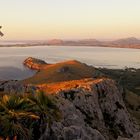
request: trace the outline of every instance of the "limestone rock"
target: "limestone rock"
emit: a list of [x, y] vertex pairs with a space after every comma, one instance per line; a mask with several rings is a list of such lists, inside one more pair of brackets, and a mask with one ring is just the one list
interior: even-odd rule
[[140, 140], [140, 132], [139, 132], [135, 134], [134, 135], [132, 138], [124, 138], [120, 137], [116, 140]]
[[53, 138], [57, 140], [57, 139], [70, 140], [105, 140], [103, 139], [109, 140], [113, 140], [118, 138], [118, 136], [130, 137], [135, 133], [138, 131], [138, 127], [134, 124], [127, 110], [123, 101], [122, 95], [118, 89], [115, 82], [113, 80], [107, 79], [102, 79], [98, 80], [88, 80], [83, 82], [85, 83], [80, 82], [79, 85], [77, 80], [77, 87], [71, 87], [69, 90], [68, 88], [62, 89], [55, 95], [57, 100], [57, 104], [61, 112], [63, 117], [61, 121], [62, 122], [54, 122], [51, 128], [52, 132], [51, 134], [45, 133], [42, 137], [42, 138], [46, 136], [47, 135], [49, 139]]
[[47, 64], [45, 61], [38, 59], [30, 57], [26, 59], [23, 63], [23, 64], [29, 68], [34, 70], [38, 70], [42, 69], [42, 66]]
[[7, 81], [1, 81], [0, 84], [0, 91], [6, 93], [20, 93], [18, 94], [23, 93], [24, 93], [24, 87], [19, 81], [15, 80], [11, 80]]
[[1, 81], [0, 84], [0, 92], [3, 93], [9, 93], [9, 94], [13, 93], [11, 94], [15, 93], [20, 94], [29, 93], [33, 93], [34, 95], [35, 91], [36, 93], [37, 87], [31, 84], [23, 84], [22, 82], [15, 80], [10, 80], [8, 81]]

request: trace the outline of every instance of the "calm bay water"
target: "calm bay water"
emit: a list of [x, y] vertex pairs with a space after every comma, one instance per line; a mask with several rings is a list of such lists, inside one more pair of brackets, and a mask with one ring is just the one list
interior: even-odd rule
[[89, 47], [85, 46], [81, 47], [71, 46], [37, 46], [33, 47], [10, 47], [12, 48], [6, 47], [0, 48], [0, 80], [19, 79], [17, 80], [23, 79], [27, 77], [31, 76], [35, 73], [22, 65], [22, 64], [25, 59], [30, 56], [45, 60], [46, 62], [50, 63], [54, 63], [67, 60], [73, 59], [92, 65], [96, 67], [117, 68], [123, 68], [127, 67], [140, 68], [140, 49], [131, 49], [115, 48], [95, 47]]

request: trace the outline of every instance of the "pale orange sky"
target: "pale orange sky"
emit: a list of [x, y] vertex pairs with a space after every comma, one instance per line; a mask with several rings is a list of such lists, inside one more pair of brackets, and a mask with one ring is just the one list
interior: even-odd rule
[[0, 5], [0, 16], [1, 18], [0, 23], [3, 27], [2, 31], [3, 31], [5, 35], [2, 39], [11, 40], [15, 39], [24, 40], [36, 39], [41, 40], [54, 38], [71, 39], [89, 38], [106, 39], [110, 39], [134, 36], [140, 38], [140, 0], [11, 0], [3, 0]]

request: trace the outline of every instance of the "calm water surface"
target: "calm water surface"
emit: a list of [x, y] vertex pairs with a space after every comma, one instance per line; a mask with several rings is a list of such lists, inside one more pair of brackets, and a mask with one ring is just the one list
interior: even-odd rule
[[34, 47], [13, 47], [9, 48], [9, 47], [0, 48], [0, 80], [8, 79], [16, 79], [20, 80], [33, 75], [35, 73], [22, 65], [22, 64], [25, 59], [30, 56], [45, 60], [46, 62], [50, 63], [54, 63], [67, 60], [73, 59], [78, 60], [80, 61], [96, 67], [117, 68], [123, 68], [127, 66], [128, 67], [140, 68], [140, 49], [131, 49], [115, 48], [95, 47], [89, 47], [85, 46], [81, 47], [71, 46], [38, 46]]

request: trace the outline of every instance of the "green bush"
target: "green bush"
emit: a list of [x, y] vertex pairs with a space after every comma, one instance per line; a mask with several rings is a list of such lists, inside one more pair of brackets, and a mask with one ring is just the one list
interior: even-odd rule
[[60, 113], [55, 103], [54, 99], [52, 99], [44, 94], [43, 92], [39, 92], [34, 95], [30, 94], [26, 95], [2, 95], [0, 98], [0, 137], [4, 139], [16, 139], [25, 140], [38, 139], [39, 137], [44, 131], [48, 126], [49, 129], [53, 121], [57, 121], [60, 117]]

